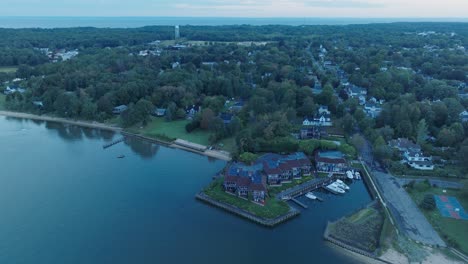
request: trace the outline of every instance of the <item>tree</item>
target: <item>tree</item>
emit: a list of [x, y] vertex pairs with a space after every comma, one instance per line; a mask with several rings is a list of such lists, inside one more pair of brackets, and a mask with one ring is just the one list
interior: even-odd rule
[[430, 211], [434, 210], [436, 206], [436, 204], [434, 196], [431, 194], [426, 194], [423, 200], [420, 204], [420, 207], [423, 209]]
[[239, 160], [249, 165], [253, 164], [253, 162], [255, 162], [258, 156], [257, 155], [250, 152], [245, 152], [241, 154], [240, 153]]
[[418, 123], [416, 130], [417, 130], [417, 144], [421, 145], [426, 141], [428, 134], [428, 127], [424, 118]]
[[210, 128], [210, 124], [213, 120], [215, 116], [214, 112], [209, 108], [207, 108], [203, 110], [200, 123], [200, 128], [206, 130], [207, 130]]
[[443, 128], [439, 133], [437, 139], [440, 146], [444, 146], [448, 147], [453, 146], [456, 141], [456, 136], [453, 132], [453, 131], [447, 128]]
[[360, 135], [359, 134], [355, 134], [350, 138], [350, 142], [357, 150], [362, 151], [366, 143], [365, 139]]

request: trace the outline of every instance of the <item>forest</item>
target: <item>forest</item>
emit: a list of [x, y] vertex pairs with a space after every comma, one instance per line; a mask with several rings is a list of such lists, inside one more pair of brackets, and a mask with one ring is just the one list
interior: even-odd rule
[[[187, 119], [187, 110], [194, 106], [201, 106], [201, 111], [192, 117], [186, 128], [188, 132], [202, 130], [211, 132], [210, 143], [214, 144], [226, 138], [234, 138], [236, 143], [235, 153], [272, 151], [283, 152], [314, 149], [315, 141], [299, 141], [291, 134], [297, 134], [305, 118], [317, 115], [320, 106], [326, 106], [331, 112], [334, 134], [343, 135], [348, 143], [358, 148], [360, 139], [352, 135], [360, 131], [373, 145], [376, 156], [384, 162], [396, 154], [386, 145], [389, 140], [400, 137], [412, 139], [428, 151], [463, 164], [468, 164], [468, 124], [459, 115], [468, 108], [468, 53], [468, 25], [463, 23], [394, 23], [382, 24], [335, 26], [181, 26], [181, 38], [174, 41], [174, 28], [170, 26], [155, 26], [132, 29], [71, 28], [67, 29], [0, 29], [0, 67], [17, 67], [17, 72], [0, 72], [0, 91], [13, 87], [25, 88], [25, 92], [7, 93], [4, 106], [10, 110], [46, 114], [104, 122], [114, 118], [113, 108], [120, 105], [127, 105], [129, 109], [120, 115], [121, 126], [147, 125], [154, 108], [166, 108], [165, 121]], [[357, 97], [349, 96], [344, 80], [367, 91], [366, 100], [373, 99], [382, 102], [380, 114], [374, 118], [367, 116]], [[78, 55], [67, 59], [53, 56], [68, 51], [77, 51]], [[341, 150], [350, 155], [356, 154], [344, 144]], [[241, 107], [234, 110], [229, 105], [240, 102]], [[322, 87], [321, 93], [313, 93], [313, 87]]]

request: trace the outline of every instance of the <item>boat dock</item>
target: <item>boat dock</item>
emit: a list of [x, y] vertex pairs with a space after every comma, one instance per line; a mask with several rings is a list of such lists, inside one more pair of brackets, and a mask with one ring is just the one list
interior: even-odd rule
[[121, 137], [123, 138], [120, 138], [107, 144], [103, 145], [103, 149], [107, 149], [108, 148], [124, 141], [125, 141], [125, 137]]
[[327, 178], [313, 179], [300, 185], [298, 185], [294, 187], [284, 191], [278, 194], [277, 195], [276, 197], [281, 200], [290, 200], [296, 197], [304, 194], [310, 191], [312, 191], [318, 189], [327, 185], [331, 183], [335, 180], [335, 177], [330, 177], [332, 178]]
[[308, 206], [298, 200], [294, 198], [291, 198], [293, 199], [289, 199], [305, 209], [309, 208], [308, 207]]

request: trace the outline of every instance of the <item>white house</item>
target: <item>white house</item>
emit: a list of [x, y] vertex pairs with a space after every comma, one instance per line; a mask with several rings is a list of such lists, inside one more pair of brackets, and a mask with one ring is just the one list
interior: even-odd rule
[[354, 85], [349, 85], [346, 90], [347, 93], [349, 97], [358, 97], [362, 95], [362, 96], [366, 96], [367, 94], [366, 88], [365, 90], [364, 88]]
[[376, 118], [382, 111], [382, 107], [378, 104], [371, 101], [368, 101], [370, 102], [365, 103], [364, 107], [364, 111], [368, 116], [372, 118]]
[[418, 151], [410, 150], [406, 150], [403, 155], [405, 159], [404, 160], [409, 166], [415, 169], [422, 170], [433, 170], [434, 166], [432, 162], [432, 157], [425, 157], [422, 152]]
[[468, 111], [466, 110], [461, 113], [459, 115], [462, 122], [468, 122]]

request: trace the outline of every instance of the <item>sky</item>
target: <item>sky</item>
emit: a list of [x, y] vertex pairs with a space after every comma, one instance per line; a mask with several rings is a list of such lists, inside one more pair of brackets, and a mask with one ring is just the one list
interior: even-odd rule
[[161, 16], [202, 17], [326, 17], [385, 18], [468, 18], [468, 0], [278, 0], [274, 1], [266, 0], [0, 0], [0, 16]]

